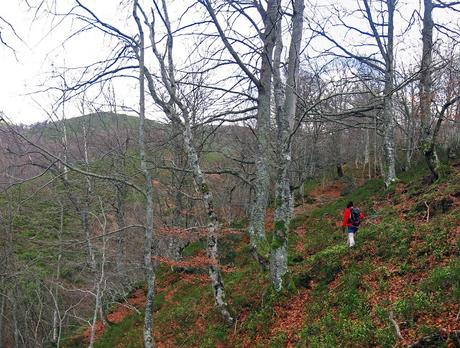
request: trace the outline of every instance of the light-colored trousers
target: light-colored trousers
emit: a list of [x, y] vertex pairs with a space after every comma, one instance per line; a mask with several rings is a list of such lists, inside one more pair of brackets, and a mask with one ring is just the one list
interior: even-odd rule
[[354, 234], [353, 232], [349, 232], [348, 235], [348, 245], [349, 247], [353, 247], [355, 245]]

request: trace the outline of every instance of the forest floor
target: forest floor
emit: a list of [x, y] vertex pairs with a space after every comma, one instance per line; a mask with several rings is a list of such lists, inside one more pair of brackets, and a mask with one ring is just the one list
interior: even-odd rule
[[[304, 196], [298, 200], [291, 226], [289, 259], [290, 275], [289, 285], [282, 294], [272, 292], [267, 274], [262, 273], [251, 258], [244, 229], [235, 229], [221, 238], [220, 245], [221, 260], [228, 301], [237, 319], [234, 326], [226, 328], [215, 309], [205, 265], [204, 242], [199, 242], [188, 247], [184, 261], [187, 267], [177, 271], [170, 265], [160, 266], [157, 278], [157, 292], [155, 298], [155, 324], [154, 335], [157, 347], [402, 347], [419, 342], [418, 347], [455, 346], [455, 336], [460, 329], [460, 166], [454, 165], [446, 178], [432, 185], [424, 184], [425, 169], [416, 168], [410, 172], [400, 174], [400, 179], [391, 189], [384, 189], [381, 180], [368, 180], [358, 187], [349, 189], [350, 180], [338, 179], [323, 183], [313, 182], [306, 187]], [[136, 307], [141, 313], [122, 304], [115, 306], [108, 316], [113, 325], [106, 329], [98, 322], [96, 347], [142, 347], [142, 309], [144, 301], [143, 289], [136, 289], [127, 300], [128, 305]], [[366, 219], [356, 236], [357, 244], [353, 250], [346, 246], [346, 238], [340, 226], [343, 208], [350, 199], [366, 213]], [[265, 224], [269, 230], [273, 223], [273, 214], [269, 213]], [[86, 340], [90, 331], [87, 327], [83, 335]], [[396, 337], [396, 327], [401, 331], [401, 338]], [[68, 340], [68, 347], [80, 346]]]

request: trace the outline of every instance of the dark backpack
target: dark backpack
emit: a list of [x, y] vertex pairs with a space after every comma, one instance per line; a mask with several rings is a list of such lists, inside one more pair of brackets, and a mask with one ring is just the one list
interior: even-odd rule
[[349, 222], [354, 226], [359, 226], [361, 222], [361, 214], [359, 209], [354, 207], [350, 208], [350, 215]]

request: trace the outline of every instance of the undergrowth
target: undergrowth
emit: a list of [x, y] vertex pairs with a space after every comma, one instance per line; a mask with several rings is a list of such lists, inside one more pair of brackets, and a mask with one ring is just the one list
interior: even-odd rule
[[[279, 294], [274, 293], [270, 286], [267, 274], [261, 271], [251, 257], [246, 238], [239, 236], [223, 237], [221, 257], [225, 266], [224, 279], [229, 303], [238, 320], [233, 327], [226, 327], [215, 310], [209, 281], [184, 281], [179, 277], [172, 284], [162, 284], [164, 291], [174, 293], [159, 300], [155, 313], [155, 329], [160, 340], [176, 346], [211, 347], [219, 346], [236, 347], [240, 346], [283, 347], [289, 342], [299, 347], [393, 347], [397, 344], [406, 344], [436, 332], [446, 324], [453, 312], [459, 310], [460, 286], [459, 237], [455, 230], [460, 223], [460, 208], [453, 203], [445, 210], [436, 208], [428, 219], [423, 211], [417, 211], [414, 207], [424, 202], [433, 206], [442, 199], [453, 199], [450, 194], [460, 191], [460, 179], [454, 171], [441, 181], [428, 187], [423, 184], [424, 170], [418, 167], [401, 175], [398, 182], [386, 190], [381, 179], [373, 179], [333, 202], [299, 214], [291, 221], [289, 260], [290, 274], [294, 288]], [[300, 331], [271, 333], [276, 318], [274, 307], [290, 301], [302, 288], [309, 292], [302, 309], [304, 316]], [[129, 347], [140, 341], [142, 323], [139, 315], [133, 315], [120, 324], [112, 327], [99, 339], [96, 347], [122, 346]], [[346, 236], [339, 224], [344, 208], [350, 199], [365, 212], [366, 218], [356, 236], [357, 244], [351, 251], [346, 244]], [[396, 339], [390, 315], [400, 324], [404, 341]], [[204, 245], [198, 242], [186, 248], [186, 254], [191, 255], [203, 249]], [[305, 185], [305, 195], [314, 190], [313, 183]], [[300, 228], [306, 230], [304, 238], [293, 232]], [[303, 246], [302, 251], [297, 248], [300, 242]]]

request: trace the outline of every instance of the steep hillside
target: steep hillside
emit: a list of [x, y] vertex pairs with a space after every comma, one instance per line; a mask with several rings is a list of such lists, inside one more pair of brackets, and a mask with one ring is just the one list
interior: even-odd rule
[[[229, 300], [238, 319], [233, 327], [224, 327], [215, 309], [204, 261], [204, 243], [194, 243], [185, 249], [183, 264], [162, 264], [159, 271], [155, 310], [155, 338], [158, 347], [391, 347], [399, 346], [426, 347], [458, 346], [460, 325], [460, 166], [456, 165], [446, 178], [430, 186], [423, 184], [424, 170], [414, 170], [400, 175], [400, 181], [389, 190], [384, 190], [381, 180], [369, 180], [354, 190], [350, 189], [350, 180], [308, 183], [304, 197], [298, 202], [291, 225], [289, 264], [291, 273], [289, 287], [283, 294], [271, 292], [267, 275], [261, 272], [251, 258], [243, 225], [226, 229], [221, 239], [221, 258]], [[96, 347], [142, 347], [142, 303], [137, 303], [138, 309], [124, 312], [122, 320], [106, 329], [101, 328]], [[366, 220], [357, 234], [357, 246], [352, 249], [347, 248], [345, 235], [340, 227], [341, 215], [344, 207], [350, 199], [366, 213]], [[83, 332], [67, 340], [67, 346], [84, 346], [85, 336]], [[114, 306], [114, 313], [120, 312], [119, 306]]]

